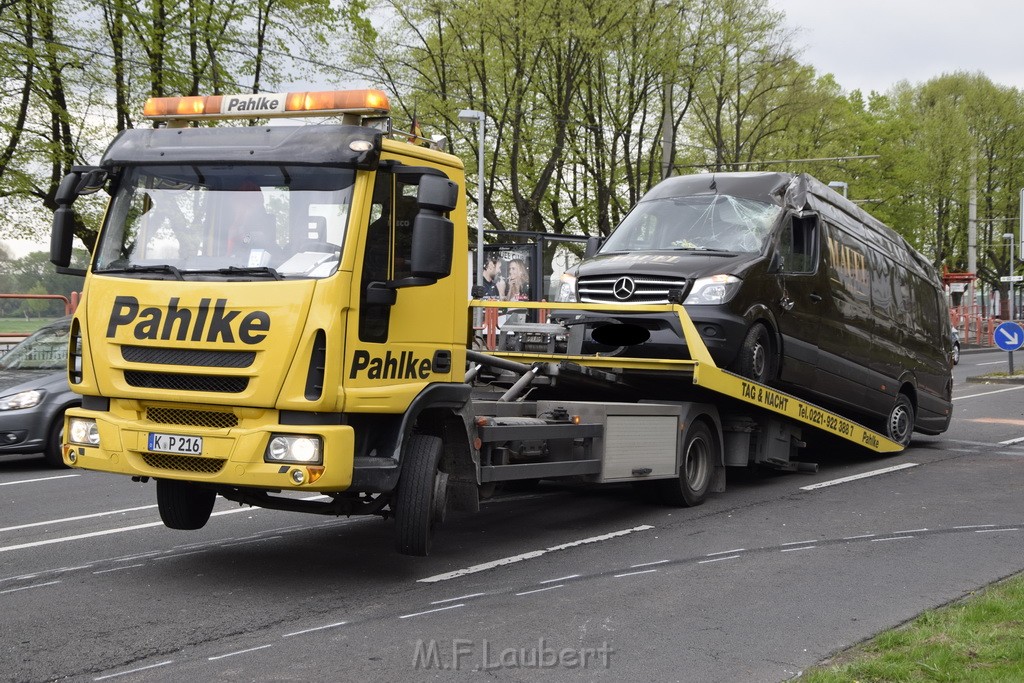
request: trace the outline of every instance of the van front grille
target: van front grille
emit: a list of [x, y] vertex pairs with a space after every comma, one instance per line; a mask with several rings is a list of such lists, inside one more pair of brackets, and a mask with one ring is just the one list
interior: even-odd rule
[[152, 422], [164, 424], [205, 427], [222, 429], [238, 426], [238, 419], [235, 414], [228, 412], [152, 407], [147, 409], [147, 419]]
[[152, 453], [146, 452], [141, 454], [146, 465], [155, 469], [210, 474], [220, 473], [227, 461], [223, 459], [219, 459]]
[[126, 383], [133, 387], [182, 391], [197, 391], [219, 393], [241, 393], [247, 388], [248, 378], [244, 377], [209, 375], [198, 375], [171, 373], [160, 373], [141, 371], [125, 371], [124, 375]]
[[681, 290], [684, 296], [688, 293], [689, 281], [683, 277], [648, 275], [604, 275], [580, 277], [578, 281], [579, 300], [584, 303], [613, 303], [658, 304], [669, 303], [668, 295], [670, 290], [675, 289]]

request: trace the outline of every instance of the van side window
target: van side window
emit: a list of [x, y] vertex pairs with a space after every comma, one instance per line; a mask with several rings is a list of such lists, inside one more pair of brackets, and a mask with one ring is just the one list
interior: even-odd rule
[[816, 216], [810, 216], [800, 217], [794, 216], [785, 223], [780, 237], [779, 252], [783, 259], [783, 271], [789, 273], [811, 273], [815, 271], [817, 263], [818, 224]]

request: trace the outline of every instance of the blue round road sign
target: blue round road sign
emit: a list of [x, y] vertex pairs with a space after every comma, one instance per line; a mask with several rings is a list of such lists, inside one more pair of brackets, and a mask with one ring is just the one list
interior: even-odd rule
[[1000, 349], [1011, 352], [1019, 349], [1024, 343], [1024, 330], [1017, 322], [1008, 321], [1000, 324], [995, 330], [993, 334], [993, 338], [994, 342]]

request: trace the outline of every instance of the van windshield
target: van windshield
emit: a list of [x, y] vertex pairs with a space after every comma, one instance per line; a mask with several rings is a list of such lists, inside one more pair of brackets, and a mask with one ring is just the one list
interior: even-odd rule
[[270, 165], [262, 166], [169, 165], [127, 167], [118, 183], [97, 248], [93, 272], [166, 279], [262, 277], [285, 278], [316, 278], [329, 276], [337, 269], [348, 223], [355, 173], [352, 169]]
[[725, 195], [697, 195], [693, 196], [662, 198], [639, 202], [612, 233], [601, 248], [600, 253], [624, 252], [654, 250], [702, 250], [741, 253], [759, 253], [782, 210], [778, 205]]

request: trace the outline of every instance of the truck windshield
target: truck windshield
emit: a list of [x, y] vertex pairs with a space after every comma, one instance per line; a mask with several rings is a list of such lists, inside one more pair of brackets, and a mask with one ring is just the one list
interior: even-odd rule
[[350, 169], [292, 166], [179, 166], [134, 166], [126, 168], [119, 179], [96, 252], [94, 272], [184, 280], [193, 276], [237, 278], [322, 278], [337, 270], [349, 216], [355, 171]]
[[652, 250], [690, 250], [738, 253], [759, 253], [782, 209], [775, 205], [738, 197], [711, 194], [655, 199], [641, 202], [632, 210], [612, 233], [601, 248], [600, 253]]

